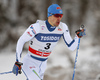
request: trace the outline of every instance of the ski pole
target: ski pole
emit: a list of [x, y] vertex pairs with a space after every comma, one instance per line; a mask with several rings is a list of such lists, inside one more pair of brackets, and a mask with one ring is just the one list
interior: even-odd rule
[[4, 74], [8, 74], [13, 72], [11, 71], [7, 71], [9, 72], [4, 72], [0, 73], [0, 75]]
[[[74, 80], [75, 73], [76, 65], [78, 54], [79, 47], [80, 43], [80, 37], [78, 41], [78, 46], [76, 51], [76, 55], [75, 60], [73, 73], [72, 80]], [[81, 25], [80, 30], [84, 29], [84, 25]]]
[[78, 55], [78, 51], [80, 42], [80, 38], [79, 37], [78, 43], [78, 47], [77, 48], [75, 60], [74, 67], [73, 75], [72, 80], [74, 80], [75, 72], [77, 59]]

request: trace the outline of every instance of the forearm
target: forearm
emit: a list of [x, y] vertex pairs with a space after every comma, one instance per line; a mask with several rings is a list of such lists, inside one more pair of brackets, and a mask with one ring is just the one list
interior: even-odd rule
[[66, 44], [70, 50], [74, 51], [76, 48], [78, 44], [78, 39], [79, 39], [76, 35], [74, 39], [72, 39], [69, 33], [64, 33], [63, 36], [63, 38]]
[[20, 37], [17, 43], [16, 50], [16, 61], [21, 62], [20, 57], [21, 59], [21, 56], [24, 44], [25, 44], [25, 41]]
[[78, 45], [78, 39], [79, 39], [76, 35], [75, 37], [70, 43], [71, 45], [67, 47], [71, 50], [74, 51]]

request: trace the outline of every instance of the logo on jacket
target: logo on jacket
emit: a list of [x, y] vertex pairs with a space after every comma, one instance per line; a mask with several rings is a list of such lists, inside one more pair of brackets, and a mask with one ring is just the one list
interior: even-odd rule
[[39, 34], [34, 37], [39, 41], [44, 42], [56, 42], [61, 38], [62, 34], [45, 34], [39, 33]]
[[62, 31], [62, 29], [60, 28], [58, 28], [58, 31]]
[[52, 41], [57, 41], [61, 38], [58, 36], [41, 36], [41, 40], [47, 41], [51, 40]]
[[33, 34], [36, 34], [36, 32], [33, 27], [33, 26], [32, 24], [30, 28], [32, 29]]
[[42, 30], [44, 30], [45, 26], [42, 26]]
[[37, 67], [34, 66], [29, 67], [30, 69], [35, 68]]
[[32, 37], [32, 36], [28, 30], [27, 34]]

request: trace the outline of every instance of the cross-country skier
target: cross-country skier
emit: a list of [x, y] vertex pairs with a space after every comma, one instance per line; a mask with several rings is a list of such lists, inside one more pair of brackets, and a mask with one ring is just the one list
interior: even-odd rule
[[[60, 40], [61, 36], [63, 36], [63, 38], [66, 44], [70, 50], [75, 50], [78, 44], [78, 39], [82, 37], [84, 32], [84, 30], [78, 30], [76, 31], [76, 35], [74, 39], [72, 40], [71, 36], [70, 35], [68, 27], [65, 23], [61, 22], [61, 20], [63, 16], [63, 12], [61, 8], [58, 4], [53, 4], [48, 7], [48, 16], [47, 14], [48, 19], [44, 21], [42, 20], [37, 20], [37, 22], [33, 24], [32, 23], [19, 39], [17, 43], [16, 52], [16, 61], [13, 68], [13, 73], [17, 75], [16, 76], [19, 74], [21, 74], [21, 69], [22, 69], [27, 78], [27, 80], [43, 80], [44, 73], [46, 68], [48, 57], [51, 53], [53, 49], [59, 40]], [[28, 42], [29, 40], [29, 47], [28, 52], [21, 62], [21, 56], [23, 47], [26, 42]]]

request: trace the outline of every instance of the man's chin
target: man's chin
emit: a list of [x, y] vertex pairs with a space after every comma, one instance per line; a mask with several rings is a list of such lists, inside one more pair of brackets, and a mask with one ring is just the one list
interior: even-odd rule
[[56, 26], [60, 26], [59, 25], [60, 22], [57, 22], [56, 25]]

